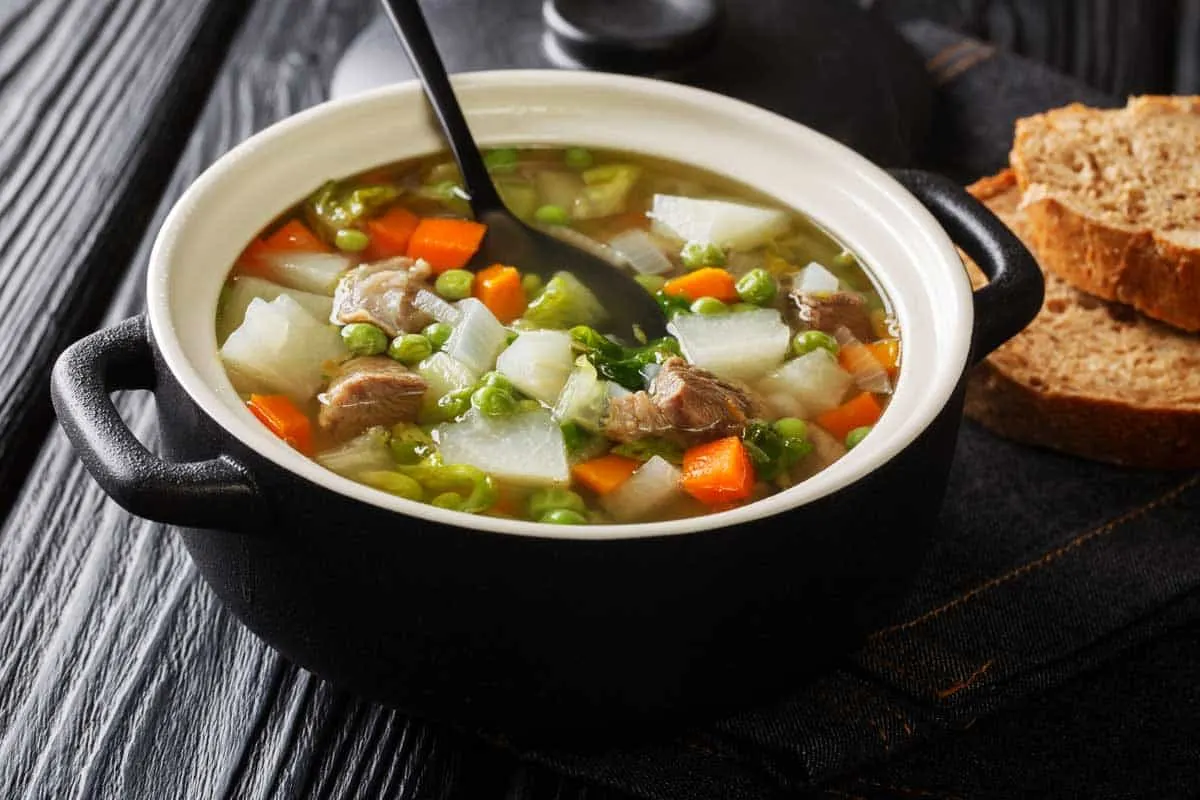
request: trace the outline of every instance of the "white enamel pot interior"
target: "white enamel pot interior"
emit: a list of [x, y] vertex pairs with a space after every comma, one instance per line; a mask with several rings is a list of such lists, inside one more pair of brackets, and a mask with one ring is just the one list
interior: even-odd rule
[[321, 105], [269, 127], [223, 156], [190, 187], [167, 218], [153, 248], [148, 277], [148, 317], [152, 334], [166, 364], [194, 401], [233, 437], [286, 470], [343, 495], [408, 516], [504, 534], [574, 539], [662, 536], [732, 525], [794, 509], [848, 485], [888, 461], [912, 442], [947, 404], [968, 363], [973, 317], [970, 282], [951, 241], [929, 212], [888, 174], [848, 148], [815, 131], [754, 106], [705, 91], [654, 80], [595, 73], [535, 70], [462, 74], [453, 81], [473, 133], [482, 145], [575, 145], [626, 150], [688, 163], [747, 184], [810, 216], [858, 253], [890, 300], [900, 323], [904, 363], [891, 403], [869, 438], [833, 465], [791, 489], [743, 507], [690, 519], [629, 525], [559, 526], [470, 515], [398, 498], [331, 473], [274, 437], [248, 412], [226, 376], [217, 353], [214, 320], [220, 289], [235, 258], [262, 227], [327, 179], [343, 177], [375, 166], [446, 149], [418, 84], [408, 83]]

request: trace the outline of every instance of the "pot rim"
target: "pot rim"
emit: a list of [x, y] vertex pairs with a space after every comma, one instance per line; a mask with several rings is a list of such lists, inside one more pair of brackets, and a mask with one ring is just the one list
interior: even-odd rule
[[[907, 448], [946, 406], [967, 366], [974, 313], [968, 276], [951, 240], [925, 207], [886, 172], [846, 146], [803, 125], [740, 100], [661, 80], [603, 73], [554, 70], [508, 70], [456, 74], [452, 81], [479, 140], [489, 145], [574, 143], [597, 147], [609, 147], [601, 133], [585, 134], [606, 124], [590, 114], [604, 108], [609, 116], [635, 113], [647, 124], [636, 135], [648, 143], [656, 135], [660, 153], [680, 149], [672, 132], [690, 135], [685, 146], [703, 148], [715, 129], [735, 127], [743, 145], [742, 164], [759, 163], [762, 150], [793, 156], [811, 172], [824, 173], [829, 206], [851, 210], [860, 203], [862, 214], [825, 227], [861, 255], [855, 241], [873, 236], [870, 253], [893, 252], [904, 269], [879, 267], [870, 257], [866, 266], [889, 299], [898, 318], [905, 358], [890, 405], [870, 436], [834, 464], [787, 490], [731, 510], [664, 522], [563, 526], [467, 514], [397, 497], [330, 472], [271, 435], [243, 406], [219, 362], [214, 330], [217, 293], [237, 253], [261, 227], [302, 196], [277, 190], [278, 204], [265, 209], [249, 208], [259, 219], [228, 223], [220, 234], [208, 223], [243, 194], [271, 191], [261, 185], [287, 182], [286, 170], [304, 169], [294, 143], [308, 135], [318, 160], [332, 124], [361, 137], [382, 138], [395, 115], [411, 108], [426, 145], [440, 140], [418, 83], [411, 81], [323, 103], [270, 126], [224, 154], [190, 186], [169, 213], [153, 245], [147, 278], [148, 321], [156, 348], [181, 387], [209, 417], [244, 446], [293, 475], [350, 498], [417, 519], [459, 528], [530, 537], [572, 540], [623, 539], [677, 535], [738, 525], [790, 512], [859, 481]], [[800, 191], [800, 183], [783, 185], [793, 161], [752, 186], [779, 198]], [[184, 343], [180, 319], [195, 319], [207, 308], [208, 341]], [[348, 165], [339, 175], [311, 174], [310, 190], [327, 177], [348, 175], [389, 159], [351, 169], [353, 147], [325, 158]], [[747, 183], [748, 165], [719, 169], [706, 168]], [[782, 200], [823, 224], [829, 214]], [[229, 254], [229, 258], [205, 260], [193, 254], [202, 248]], [[510, 125], [508, 134], [476, 129]], [[370, 120], [380, 131], [376, 134], [358, 129]], [[685, 164], [699, 161], [685, 154], [672, 157]], [[221, 264], [214, 290], [211, 263]], [[240, 227], [245, 237], [227, 236], [230, 227]], [[579, 131], [565, 138], [555, 125]], [[394, 160], [430, 152], [429, 146]]]

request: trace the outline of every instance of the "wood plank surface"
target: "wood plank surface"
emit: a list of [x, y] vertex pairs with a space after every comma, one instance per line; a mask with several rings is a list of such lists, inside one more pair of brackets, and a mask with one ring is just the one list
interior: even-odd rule
[[[0, 797], [106, 798], [315, 797], [517, 797], [532, 782], [565, 799], [575, 794], [552, 776], [529, 778], [509, 760], [464, 737], [447, 734], [342, 693], [283, 661], [225, 612], [198, 575], [171, 529], [131, 517], [106, 498], [78, 463], [64, 436], [56, 428], [33, 464], [29, 478], [0, 534]], [[259, 128], [322, 100], [337, 56], [376, 10], [374, 0], [264, 0], [255, 6], [234, 46], [151, 224], [156, 231], [172, 200], [212, 161]], [[144, 238], [102, 322], [111, 323], [142, 310], [143, 273], [152, 237]], [[153, 404], [147, 395], [129, 395], [118, 404], [142, 440], [154, 442]]]
[[243, 12], [243, 4], [211, 0], [18, 0], [0, 5], [0, 215], [0, 351], [0, 516], [7, 509], [50, 425], [52, 417], [47, 390], [49, 365], [64, 346], [94, 325], [131, 258], [175, 164]]

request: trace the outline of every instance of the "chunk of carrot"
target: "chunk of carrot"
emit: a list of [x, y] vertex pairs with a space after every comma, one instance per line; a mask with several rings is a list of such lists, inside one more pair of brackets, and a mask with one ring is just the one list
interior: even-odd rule
[[300, 220], [292, 219], [263, 240], [267, 250], [274, 251], [305, 252], [329, 252], [330, 248], [326, 245]]
[[868, 349], [883, 366], [893, 378], [898, 371], [900, 360], [900, 343], [898, 339], [892, 338], [887, 338], [865, 345]]
[[520, 274], [516, 268], [499, 264], [495, 264], [478, 272], [473, 283], [473, 293], [493, 314], [501, 323], [507, 325], [522, 315], [526, 309], [527, 301]]
[[380, 217], [368, 220], [366, 226], [370, 239], [369, 245], [363, 252], [363, 259], [368, 262], [382, 260], [406, 255], [411, 238], [420, 221], [417, 215], [405, 208], [397, 206], [390, 209]]
[[818, 416], [815, 421], [823, 428], [838, 439], [843, 440], [850, 431], [860, 427], [874, 425], [882, 414], [882, 408], [874, 395], [869, 392], [863, 392], [845, 403]]
[[897, 340], [889, 340], [885, 342], [876, 342], [868, 344], [860, 342], [847, 343], [839, 348], [837, 358], [842, 368], [854, 375], [877, 373], [881, 369], [893, 378], [897, 371], [899, 351]]
[[726, 270], [715, 267], [705, 267], [665, 282], [662, 290], [669, 296], [683, 297], [690, 301], [694, 301], [704, 297], [712, 297], [725, 302], [737, 302], [739, 298], [733, 276]]
[[747, 498], [751, 495], [756, 478], [752, 462], [745, 446], [739, 437], [731, 436], [689, 448], [683, 455], [681, 486], [686, 492], [707, 505], [722, 505]]
[[330, 252], [330, 248], [323, 243], [304, 223], [296, 219], [292, 219], [265, 238], [257, 238], [250, 242], [237, 259], [236, 266], [241, 273], [266, 277], [267, 265], [264, 260], [272, 252]]
[[603, 456], [576, 464], [571, 471], [575, 480], [600, 495], [604, 495], [613, 491], [626, 481], [637, 470], [641, 463], [637, 460], [613, 454]]
[[252, 394], [247, 404], [250, 411], [274, 434], [305, 455], [311, 456], [313, 452], [312, 422], [286, 395], [262, 395]]
[[406, 255], [414, 259], [425, 259], [437, 274], [450, 269], [462, 269], [479, 248], [487, 229], [487, 225], [469, 220], [446, 218], [425, 218], [420, 220], [409, 240]]

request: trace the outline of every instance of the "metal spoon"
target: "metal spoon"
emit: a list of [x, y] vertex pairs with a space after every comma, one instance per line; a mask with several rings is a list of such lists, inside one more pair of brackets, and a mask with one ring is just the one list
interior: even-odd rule
[[508, 264], [548, 278], [557, 271], [569, 272], [593, 292], [608, 314], [604, 327], [619, 338], [628, 339], [636, 326], [650, 338], [666, 335], [664, 315], [653, 297], [626, 272], [608, 261], [522, 222], [505, 207], [494, 186], [450, 84], [449, 78], [417, 0], [381, 0], [386, 10], [440, 122], [463, 178], [475, 218], [489, 227], [479, 251], [469, 266], [475, 270], [496, 263]]

